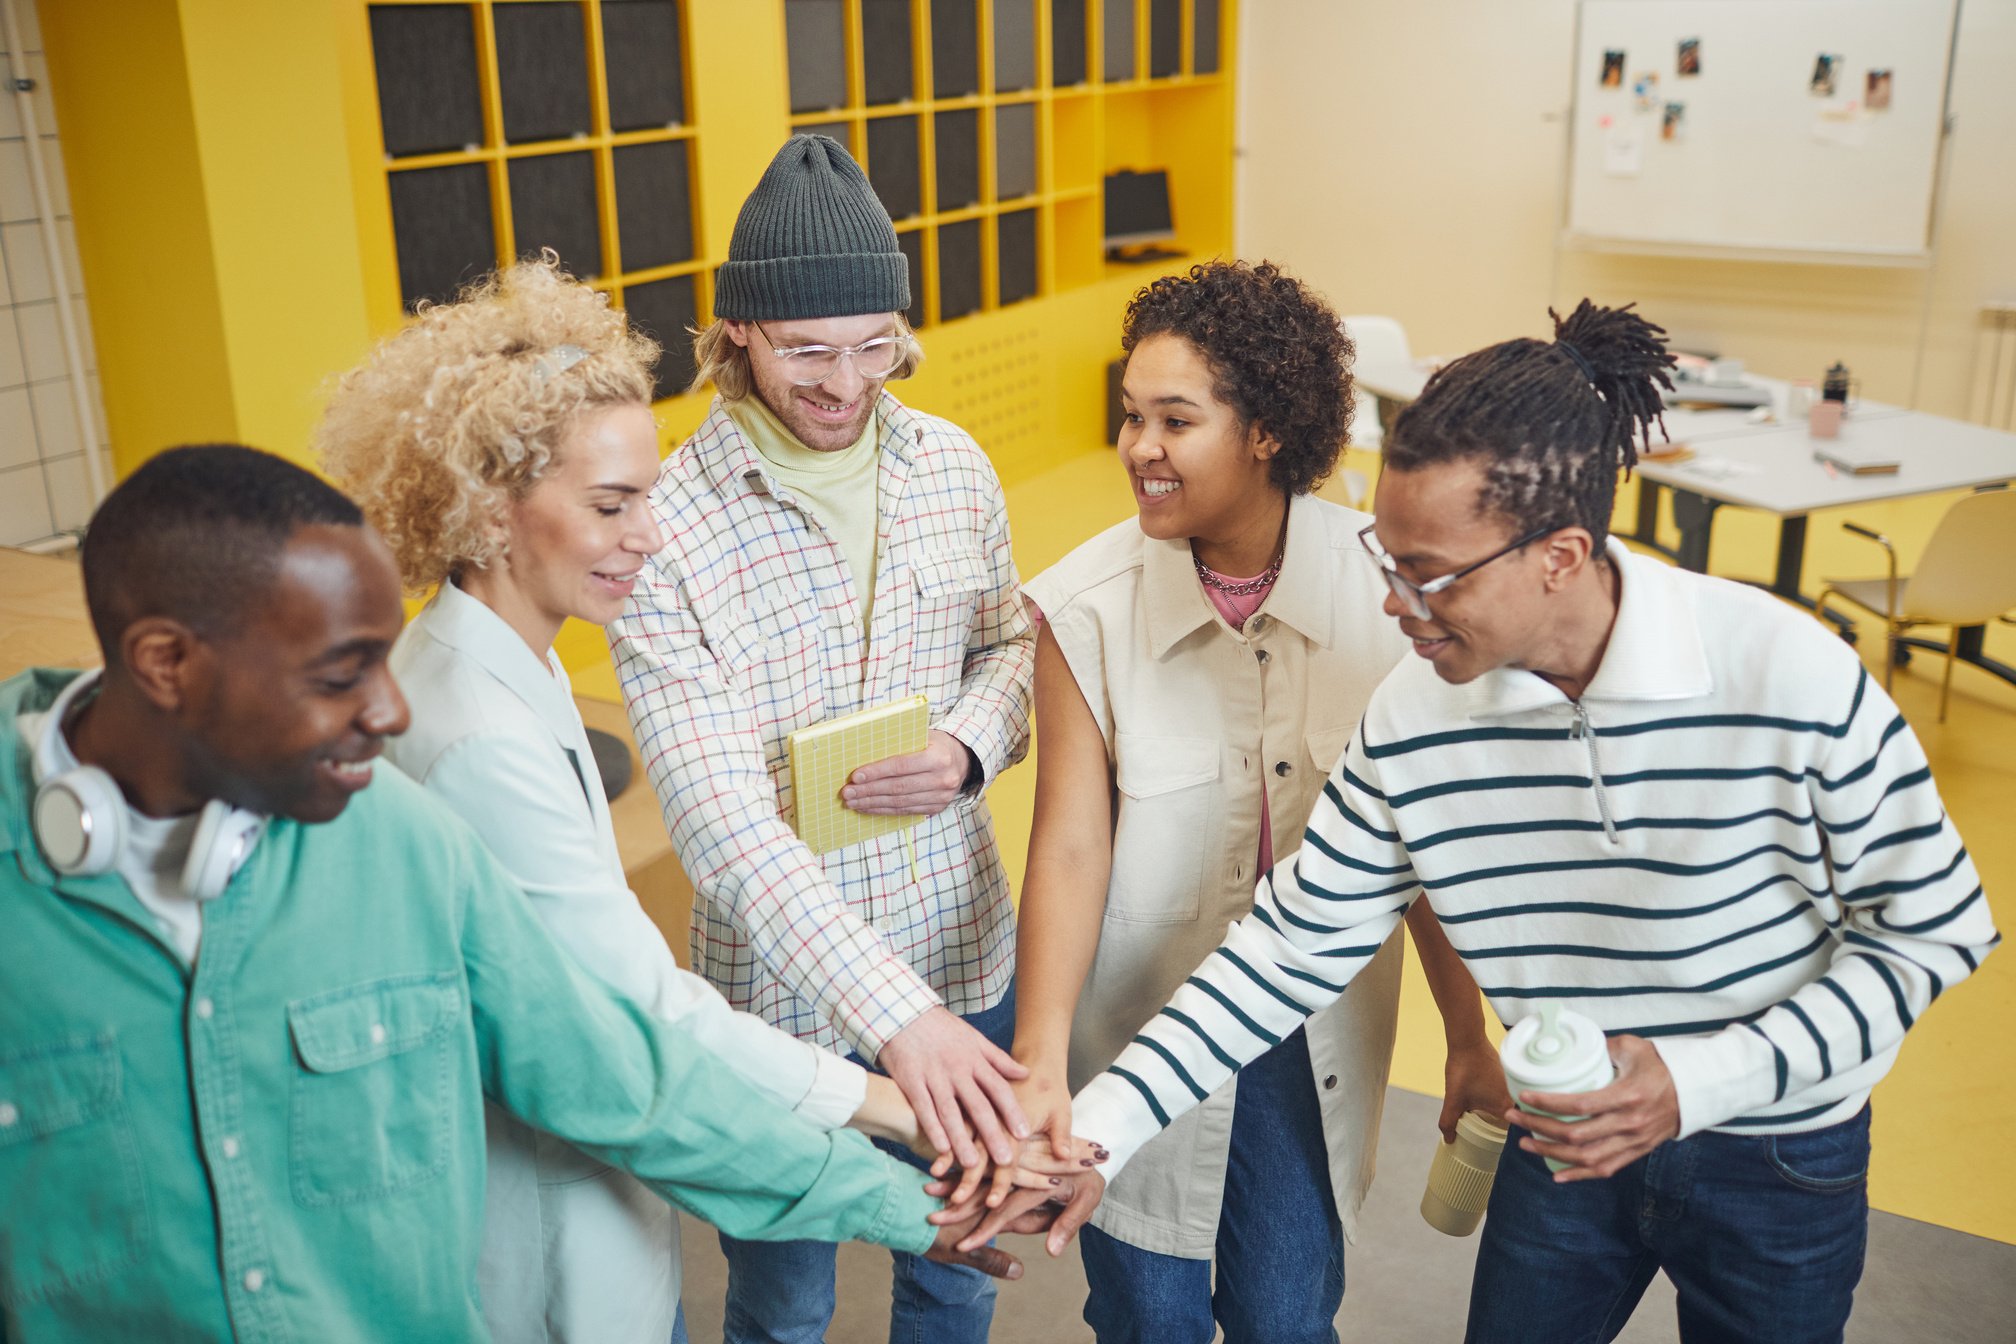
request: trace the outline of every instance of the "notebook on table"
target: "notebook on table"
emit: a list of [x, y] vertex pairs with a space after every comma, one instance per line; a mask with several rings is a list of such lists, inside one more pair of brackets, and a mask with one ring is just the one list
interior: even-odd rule
[[842, 802], [839, 793], [855, 770], [864, 765], [890, 757], [923, 751], [928, 734], [928, 698], [922, 694], [826, 720], [788, 735], [787, 744], [794, 799], [792, 826], [813, 852], [823, 854], [914, 825], [921, 817], [870, 815], [853, 811]]

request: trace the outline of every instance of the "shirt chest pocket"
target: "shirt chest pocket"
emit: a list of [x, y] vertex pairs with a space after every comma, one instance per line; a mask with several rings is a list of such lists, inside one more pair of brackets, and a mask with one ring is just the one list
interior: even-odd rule
[[290, 1168], [294, 1196], [305, 1207], [350, 1203], [381, 1197], [425, 1183], [445, 1171], [455, 1119], [456, 1029], [463, 1019], [459, 972], [388, 978], [289, 1003], [287, 1013], [299, 1068], [293, 1080], [290, 1116]]
[[753, 703], [759, 726], [769, 738], [819, 720], [823, 703], [821, 620], [817, 606], [793, 593], [757, 593], [748, 600], [734, 603], [706, 622], [706, 637], [727, 680]]
[[76, 1038], [0, 1058], [0, 1211], [0, 1302], [25, 1305], [104, 1280], [141, 1259], [152, 1239], [138, 1150], [123, 1095], [120, 1057], [114, 1036]]
[[940, 552], [911, 563], [909, 685], [932, 694], [934, 710], [943, 708], [957, 689], [988, 585], [988, 571], [979, 550], [967, 548]]
[[1221, 745], [1216, 738], [1120, 733], [1115, 738], [1118, 808], [1107, 907], [1108, 918], [1132, 922], [1177, 922], [1197, 919], [1204, 881], [1217, 879], [1223, 840], [1219, 784]]

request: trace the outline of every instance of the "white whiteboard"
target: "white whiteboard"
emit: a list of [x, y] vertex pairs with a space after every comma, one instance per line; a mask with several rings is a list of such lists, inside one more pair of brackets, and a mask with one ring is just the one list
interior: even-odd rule
[[[1639, 250], [1836, 254], [1841, 260], [1907, 261], [1927, 256], [1957, 0], [1582, 0], [1575, 66], [1566, 239], [1572, 244]], [[1871, 70], [1891, 70], [1888, 108], [1872, 107], [1867, 78]], [[1817, 58], [1837, 55], [1831, 97], [1812, 90]], [[1699, 74], [1683, 78], [1679, 69], [1681, 40], [1698, 39]], [[1653, 108], [1643, 111], [1633, 85], [1648, 71], [1658, 78]], [[1618, 87], [1602, 87], [1606, 53], [1625, 53]], [[1661, 134], [1668, 103], [1683, 106], [1674, 138]]]

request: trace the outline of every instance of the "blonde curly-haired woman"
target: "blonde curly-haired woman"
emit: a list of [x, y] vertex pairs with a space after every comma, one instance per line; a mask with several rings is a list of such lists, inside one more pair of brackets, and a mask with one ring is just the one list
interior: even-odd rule
[[[731, 1008], [709, 984], [677, 967], [665, 940], [626, 885], [604, 792], [553, 640], [569, 616], [602, 625], [617, 615], [645, 558], [662, 544], [644, 500], [660, 468], [650, 373], [658, 351], [597, 293], [567, 277], [549, 256], [487, 277], [452, 304], [427, 308], [338, 382], [317, 438], [323, 462], [392, 546], [410, 590], [438, 589], [403, 632], [390, 661], [412, 708], [413, 729], [386, 747], [391, 760], [466, 818], [526, 890], [547, 929], [580, 963], [660, 1016], [676, 1020], [767, 1095], [822, 1129], [845, 1125], [917, 1147], [915, 1120], [893, 1084]], [[635, 1179], [493, 1109], [489, 1111], [486, 1229], [479, 1284], [484, 1313], [496, 1341], [660, 1341], [684, 1338], [675, 1213]]]

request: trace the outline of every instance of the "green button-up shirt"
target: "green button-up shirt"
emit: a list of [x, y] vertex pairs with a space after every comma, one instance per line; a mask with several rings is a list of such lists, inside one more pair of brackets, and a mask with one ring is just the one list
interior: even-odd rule
[[188, 971], [119, 875], [62, 879], [48, 867], [32, 835], [32, 746], [17, 729], [20, 714], [45, 709], [74, 673], [33, 671], [0, 685], [0, 1341], [483, 1339], [475, 1282], [484, 1186], [484, 1099], [638, 1176], [675, 1204], [741, 1238], [863, 1240], [922, 1253], [933, 1239], [919, 1177], [848, 1132], [822, 1133], [761, 1097], [705, 1051], [576, 968], [543, 931], [525, 899], [464, 824], [389, 766], [329, 825], [274, 820], [224, 894], [205, 907], [202, 947]]

